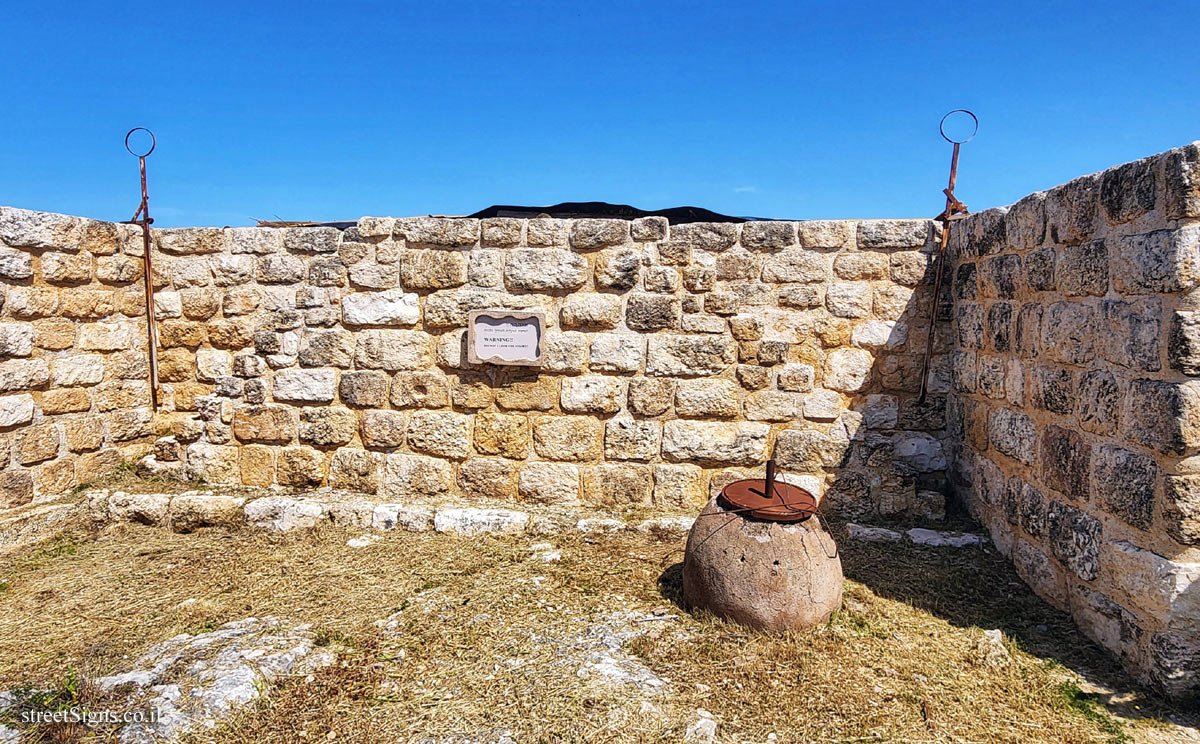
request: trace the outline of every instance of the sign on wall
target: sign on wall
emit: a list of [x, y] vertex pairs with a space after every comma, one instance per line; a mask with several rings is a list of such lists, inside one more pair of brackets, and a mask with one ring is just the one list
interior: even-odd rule
[[544, 314], [539, 312], [496, 310], [476, 310], [469, 313], [468, 332], [468, 361], [473, 364], [488, 363], [500, 365], [513, 365], [536, 366], [541, 364], [543, 352], [542, 340], [545, 323]]

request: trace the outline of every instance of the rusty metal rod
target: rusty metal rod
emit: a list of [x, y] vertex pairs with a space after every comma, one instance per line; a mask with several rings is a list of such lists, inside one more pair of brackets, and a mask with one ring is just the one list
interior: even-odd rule
[[[128, 151], [139, 158], [139, 164], [141, 188], [141, 202], [133, 217], [127, 224], [138, 224], [142, 227], [144, 252], [143, 257], [143, 275], [147, 322], [147, 335], [149, 368], [148, 379], [152, 410], [156, 412], [158, 407], [158, 387], [157, 336], [155, 320], [153, 275], [152, 270], [152, 243], [150, 227], [154, 220], [149, 216], [147, 180], [145, 160], [147, 156], [153, 152], [156, 146], [156, 139], [152, 131], [143, 127], [136, 127], [128, 131], [125, 138], [125, 146]], [[145, 153], [137, 154], [130, 148], [129, 139], [136, 131], [145, 131], [151, 137], [151, 146]]]
[[[936, 267], [926, 347], [921, 370], [919, 394], [917, 400], [918, 404], [924, 403], [928, 390], [928, 379], [935, 340], [941, 288], [944, 280], [945, 265], [947, 261], [946, 252], [952, 222], [968, 212], [967, 206], [957, 199], [954, 194], [956, 183], [960, 146], [974, 138], [978, 128], [978, 120], [972, 112], [964, 109], [957, 109], [946, 114], [938, 125], [941, 136], [953, 145], [948, 186], [943, 192], [947, 198], [944, 210], [936, 219], [942, 223], [942, 230], [939, 247], [936, 256]], [[956, 113], [968, 114], [974, 123], [974, 130], [970, 136], [960, 141], [955, 140], [946, 135], [944, 125], [947, 118]]]

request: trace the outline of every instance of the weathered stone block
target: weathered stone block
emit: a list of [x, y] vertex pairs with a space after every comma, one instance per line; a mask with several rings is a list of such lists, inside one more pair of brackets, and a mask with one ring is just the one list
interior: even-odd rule
[[599, 420], [583, 416], [546, 416], [533, 419], [534, 448], [539, 456], [550, 460], [587, 461], [600, 459], [602, 451], [603, 427]]
[[1187, 454], [1200, 446], [1200, 382], [1174, 383], [1138, 378], [1130, 383], [1123, 417], [1126, 430], [1132, 440], [1149, 448], [1167, 454]]
[[677, 415], [688, 417], [711, 417], [724, 418], [737, 416], [740, 409], [738, 387], [733, 381], [720, 379], [695, 379], [679, 381], [675, 394], [675, 409]]
[[1091, 464], [1091, 444], [1079, 433], [1056, 426], [1048, 426], [1044, 432], [1041, 443], [1041, 454], [1043, 478], [1048, 486], [1079, 502], [1087, 502]]
[[629, 407], [632, 412], [644, 416], [656, 416], [661, 415], [671, 408], [677, 382], [670, 380], [638, 377], [631, 380], [629, 386]]
[[1029, 466], [1034, 464], [1038, 450], [1038, 441], [1037, 432], [1032, 421], [1027, 415], [1003, 407], [990, 412], [987, 425], [989, 442], [994, 449]]
[[1032, 389], [1032, 402], [1035, 407], [1069, 416], [1073, 411], [1077, 399], [1076, 392], [1075, 373], [1069, 369], [1039, 366], [1034, 368], [1031, 375]]
[[1128, 368], [1147, 371], [1158, 371], [1161, 367], [1161, 347], [1162, 301], [1157, 298], [1147, 298], [1134, 303], [1115, 300], [1105, 300], [1100, 303], [1100, 342], [1098, 346], [1099, 353], [1104, 359]]
[[742, 225], [740, 241], [744, 247], [756, 250], [782, 250], [795, 245], [797, 241], [795, 223], [780, 221], [752, 221]]
[[588, 278], [589, 266], [586, 258], [570, 251], [562, 250], [528, 249], [515, 249], [510, 252], [505, 268], [505, 284], [509, 289], [530, 290], [574, 289], [583, 285]]
[[1099, 202], [1110, 224], [1120, 224], [1131, 221], [1155, 208], [1157, 185], [1156, 172], [1157, 158], [1152, 157], [1124, 164], [1101, 173]]
[[497, 458], [472, 458], [462, 463], [459, 468], [458, 483], [464, 495], [473, 498], [504, 500], [513, 499], [517, 494], [517, 466], [513, 462]]
[[1159, 469], [1156, 463], [1150, 458], [1113, 445], [1098, 445], [1093, 449], [1092, 462], [1093, 490], [1096, 496], [1096, 501], [1108, 512], [1116, 515], [1129, 524], [1140, 529], [1149, 530], [1152, 524], [1158, 494]]
[[302, 408], [300, 415], [301, 421], [299, 431], [300, 442], [324, 447], [346, 445], [354, 438], [358, 420], [357, 415], [348, 409], [339, 407]]
[[521, 241], [523, 230], [523, 221], [515, 218], [489, 218], [481, 221], [481, 244], [486, 246], [507, 247], [518, 245]]
[[832, 261], [829, 255], [806, 250], [792, 250], [771, 256], [764, 262], [762, 270], [762, 281], [772, 283], [809, 283], [826, 282], [831, 276]]
[[1042, 324], [1042, 353], [1045, 357], [1068, 364], [1084, 364], [1095, 358], [1099, 338], [1097, 313], [1092, 305], [1066, 302], [1057, 302], [1046, 307]]
[[719, 374], [736, 361], [736, 347], [726, 338], [703, 335], [677, 335], [665, 334], [652, 336], [648, 339], [647, 374], [655, 376], [707, 376]]
[[540, 376], [531, 380], [515, 380], [498, 386], [495, 391], [497, 404], [503, 409], [528, 411], [532, 410], [547, 411], [554, 408], [559, 398], [559, 380], [550, 376]]
[[387, 456], [380, 484], [380, 495], [399, 500], [411, 499], [415, 497], [444, 495], [454, 482], [452, 464], [440, 458], [415, 455], [391, 454]]
[[646, 338], [639, 334], [615, 334], [596, 334], [592, 336], [589, 365], [591, 370], [623, 373], [638, 372], [645, 356]]
[[594, 375], [563, 379], [560, 399], [562, 410], [572, 412], [599, 413], [615, 413], [621, 409], [626, 393], [626, 382], [619, 378]]
[[448, 402], [449, 387], [447, 377], [439, 372], [402, 372], [396, 374], [392, 380], [390, 398], [392, 406], [399, 409], [422, 407], [427, 408], [441, 408], [446, 406]]
[[601, 464], [584, 469], [582, 498], [585, 503], [595, 506], [610, 507], [631, 505], [648, 506], [652, 503], [653, 484], [650, 468], [644, 465], [618, 464]]
[[336, 372], [332, 369], [287, 369], [277, 372], [273, 379], [272, 397], [278, 401], [301, 402], [331, 402], [334, 398], [336, 383]]
[[400, 267], [400, 276], [403, 286], [408, 289], [439, 289], [459, 286], [467, 282], [467, 258], [462, 252], [439, 250], [418, 250], [405, 252]]
[[621, 248], [603, 251], [596, 260], [595, 277], [596, 287], [617, 290], [627, 290], [636, 286], [644, 256], [642, 251], [632, 248]]
[[665, 459], [676, 462], [689, 462], [740, 465], [756, 465], [766, 460], [766, 442], [770, 429], [768, 424], [745, 422], [730, 423], [676, 420], [665, 423], [663, 432], [662, 451]]
[[668, 232], [668, 220], [664, 217], [644, 217], [635, 219], [630, 222], [630, 233], [633, 240], [643, 242], [666, 240]]
[[1192, 289], [1200, 278], [1200, 225], [1187, 225], [1175, 230], [1159, 230], [1144, 234], [1122, 237], [1118, 240], [1113, 270], [1113, 283], [1117, 291], [1128, 294], [1151, 294], [1176, 292]]
[[626, 312], [626, 323], [632, 330], [648, 332], [663, 330], [678, 329], [682, 312], [679, 300], [671, 296], [641, 293], [632, 295], [628, 298]]
[[1165, 476], [1164, 505], [1162, 510], [1164, 526], [1167, 532], [1174, 540], [1185, 545], [1200, 545], [1200, 475]]
[[13, 392], [37, 388], [49, 381], [50, 377], [49, 369], [44, 359], [15, 359], [7, 361], [0, 362], [0, 393], [7, 392]]
[[431, 336], [420, 331], [388, 330], [369, 330], [358, 333], [355, 354], [355, 366], [364, 369], [381, 369], [389, 371], [408, 370], [421, 370], [432, 366]]
[[406, 414], [398, 411], [376, 410], [362, 412], [359, 428], [363, 446], [373, 448], [394, 449], [403, 445], [406, 439], [408, 418]]
[[410, 244], [426, 245], [451, 248], [469, 246], [477, 242], [480, 236], [480, 220], [471, 218], [411, 217], [396, 220], [393, 233], [398, 237], [402, 236]]
[[844, 393], [858, 392], [866, 388], [869, 382], [874, 359], [871, 353], [863, 349], [842, 348], [833, 350], [826, 358], [822, 371], [822, 379], [824, 387]]
[[411, 414], [408, 430], [408, 438], [409, 446], [416, 450], [438, 456], [456, 459], [465, 459], [471, 452], [471, 418], [467, 415], [449, 412], [427, 411], [417, 411]]
[[1086, 373], [1080, 378], [1078, 399], [1079, 403], [1079, 420], [1081, 428], [1090, 432], [1103, 435], [1110, 435], [1119, 430], [1121, 417], [1123, 398], [1123, 391], [1111, 373], [1103, 370], [1094, 370]]
[[629, 240], [630, 226], [628, 221], [617, 219], [578, 219], [571, 222], [570, 237], [570, 245], [577, 249], [585, 250], [601, 248], [606, 246], [623, 244]]
[[20, 394], [0, 397], [0, 429], [28, 423], [32, 421], [35, 408], [34, 401], [30, 394]]
[[518, 493], [523, 500], [549, 504], [569, 504], [578, 502], [580, 493], [580, 477], [578, 468], [574, 465], [564, 463], [530, 462], [523, 467], [518, 478]]
[[1107, 293], [1109, 284], [1109, 257], [1105, 242], [1101, 239], [1080, 244], [1064, 246], [1056, 262], [1056, 268], [1059, 290], [1067, 296], [1076, 296], [1087, 295], [1102, 296]]
[[924, 246], [930, 234], [931, 222], [927, 220], [909, 220], [875, 219], [859, 221], [857, 227], [857, 247], [861, 250], [884, 250], [915, 249]]
[[1098, 577], [1100, 571], [1099, 546], [1102, 535], [1102, 528], [1099, 520], [1082, 511], [1056, 499], [1051, 501], [1047, 513], [1051, 547], [1054, 554], [1063, 564], [1077, 576], [1086, 581], [1091, 581]]
[[561, 312], [561, 323], [564, 328], [615, 328], [620, 321], [621, 315], [621, 297], [617, 295], [594, 293], [573, 294], [565, 298]]
[[276, 463], [276, 477], [279, 484], [300, 487], [321, 485], [325, 476], [325, 458], [322, 453], [312, 448], [304, 446], [283, 447], [277, 452]]
[[366, 326], [378, 326], [415, 325], [419, 320], [418, 294], [406, 293], [398, 288], [379, 292], [359, 292], [350, 294], [343, 298], [342, 303], [343, 321], [349, 325]]
[[258, 442], [284, 444], [289, 443], [296, 435], [295, 417], [291, 407], [278, 405], [262, 405], [260, 406], [239, 406], [235, 408], [232, 426], [234, 436], [241, 442]]
[[1077, 244], [1094, 233], [1097, 215], [1100, 180], [1095, 174], [1079, 178], [1046, 192], [1045, 206], [1047, 221], [1047, 229], [1051, 241], [1064, 244]]
[[528, 457], [530, 442], [530, 428], [526, 416], [507, 415], [496, 413], [477, 413], [474, 420], [474, 444], [477, 451], [484, 454], [497, 455], [523, 461]]
[[220, 484], [235, 484], [239, 482], [238, 447], [197, 442], [187, 447], [187, 473], [194, 478], [203, 478], [207, 483]]
[[803, 394], [778, 390], [760, 390], [746, 395], [744, 402], [744, 414], [746, 419], [753, 421], [789, 422], [799, 419], [803, 415], [808, 418], [810, 404], [815, 404], [813, 393]]
[[378, 491], [381, 459], [379, 454], [358, 449], [343, 448], [334, 452], [330, 461], [328, 480], [329, 485], [335, 488], [342, 488], [374, 495]]

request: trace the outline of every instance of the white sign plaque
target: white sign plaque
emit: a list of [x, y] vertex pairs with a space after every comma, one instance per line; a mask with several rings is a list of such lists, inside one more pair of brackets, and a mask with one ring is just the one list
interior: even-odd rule
[[470, 312], [468, 327], [468, 361], [473, 364], [488, 363], [502, 365], [539, 366], [543, 357], [542, 338], [545, 322], [543, 313], [533, 312], [496, 310], [477, 310]]

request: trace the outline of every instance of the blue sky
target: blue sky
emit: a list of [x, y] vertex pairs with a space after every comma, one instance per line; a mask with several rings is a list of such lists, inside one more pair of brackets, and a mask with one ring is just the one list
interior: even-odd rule
[[994, 3], [533, 2], [212, 2], [200, 3], [4, 3], [0, 74], [0, 204], [127, 220], [138, 203], [136, 161], [121, 148], [125, 130], [139, 124], [156, 130], [160, 146], [149, 160], [152, 212], [158, 225], [244, 225], [260, 219], [354, 219], [361, 215], [465, 214], [495, 203], [540, 204], [569, 200], [601, 200], [654, 208], [691, 204], [733, 214], [797, 219], [932, 216], [940, 211], [950, 148], [937, 135], [936, 122], [949, 108], [972, 108], [982, 121], [979, 136], [963, 150], [958, 195], [975, 210], [1010, 202], [1032, 191], [1200, 138], [1200, 3]]

